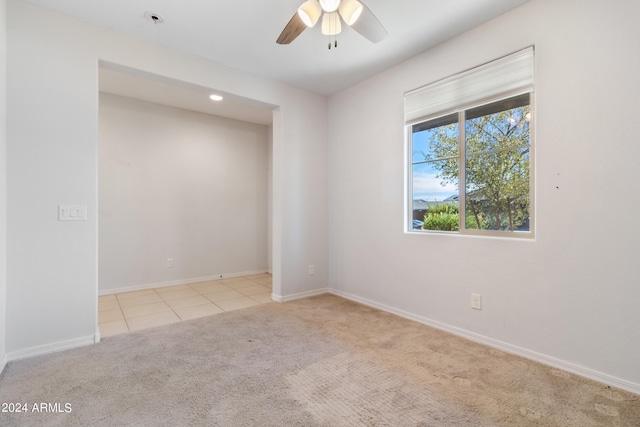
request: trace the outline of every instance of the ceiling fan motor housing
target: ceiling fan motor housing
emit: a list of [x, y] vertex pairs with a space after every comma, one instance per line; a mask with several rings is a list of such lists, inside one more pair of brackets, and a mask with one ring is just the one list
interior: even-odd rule
[[342, 0], [319, 0], [320, 5], [323, 11], [327, 13], [331, 13], [335, 12], [339, 8], [341, 1]]

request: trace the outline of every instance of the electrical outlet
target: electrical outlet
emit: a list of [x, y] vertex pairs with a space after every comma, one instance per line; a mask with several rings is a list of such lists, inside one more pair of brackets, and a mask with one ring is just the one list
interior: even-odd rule
[[308, 269], [308, 273], [310, 276], [315, 275], [315, 265], [309, 265]]
[[472, 294], [471, 297], [471, 305], [472, 309], [481, 310], [482, 310], [482, 296], [479, 294]]
[[167, 261], [167, 267], [169, 268], [173, 268], [175, 264], [174, 263], [174, 259], [172, 258], [168, 258]]

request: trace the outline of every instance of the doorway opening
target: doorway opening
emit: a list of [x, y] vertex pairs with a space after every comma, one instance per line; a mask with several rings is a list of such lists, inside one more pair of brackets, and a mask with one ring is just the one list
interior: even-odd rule
[[[98, 274], [99, 320], [101, 335], [108, 335], [107, 330], [136, 329], [157, 319], [185, 319], [248, 303], [247, 299], [264, 301], [271, 290], [271, 218], [273, 121], [275, 106], [106, 62], [100, 62], [98, 204]], [[223, 102], [214, 102], [208, 97], [213, 93], [224, 96]], [[185, 310], [200, 305], [199, 309]], [[222, 303], [235, 299], [235, 303]]]

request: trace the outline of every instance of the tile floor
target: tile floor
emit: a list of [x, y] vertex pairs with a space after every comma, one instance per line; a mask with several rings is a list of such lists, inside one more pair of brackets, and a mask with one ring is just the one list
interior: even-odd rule
[[151, 289], [101, 296], [99, 298], [99, 327], [101, 336], [105, 337], [215, 314], [251, 306], [271, 301], [272, 279], [269, 273], [237, 277], [168, 287]]

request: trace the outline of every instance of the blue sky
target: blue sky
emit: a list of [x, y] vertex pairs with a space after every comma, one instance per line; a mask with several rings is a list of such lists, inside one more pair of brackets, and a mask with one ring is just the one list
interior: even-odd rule
[[[437, 172], [429, 162], [421, 164], [413, 165], [413, 199], [422, 199], [428, 201], [441, 201], [452, 195], [458, 194], [457, 186], [450, 184], [443, 186], [441, 184], [442, 180], [437, 177]], [[422, 161], [429, 152], [429, 141], [431, 137], [431, 130], [424, 131], [413, 133], [412, 148], [412, 161]]]
[[436, 173], [432, 166], [428, 163], [413, 166], [413, 199], [422, 199], [428, 201], [441, 201], [452, 195], [458, 194], [457, 186], [450, 184], [443, 186], [441, 184], [442, 180], [438, 178]]

